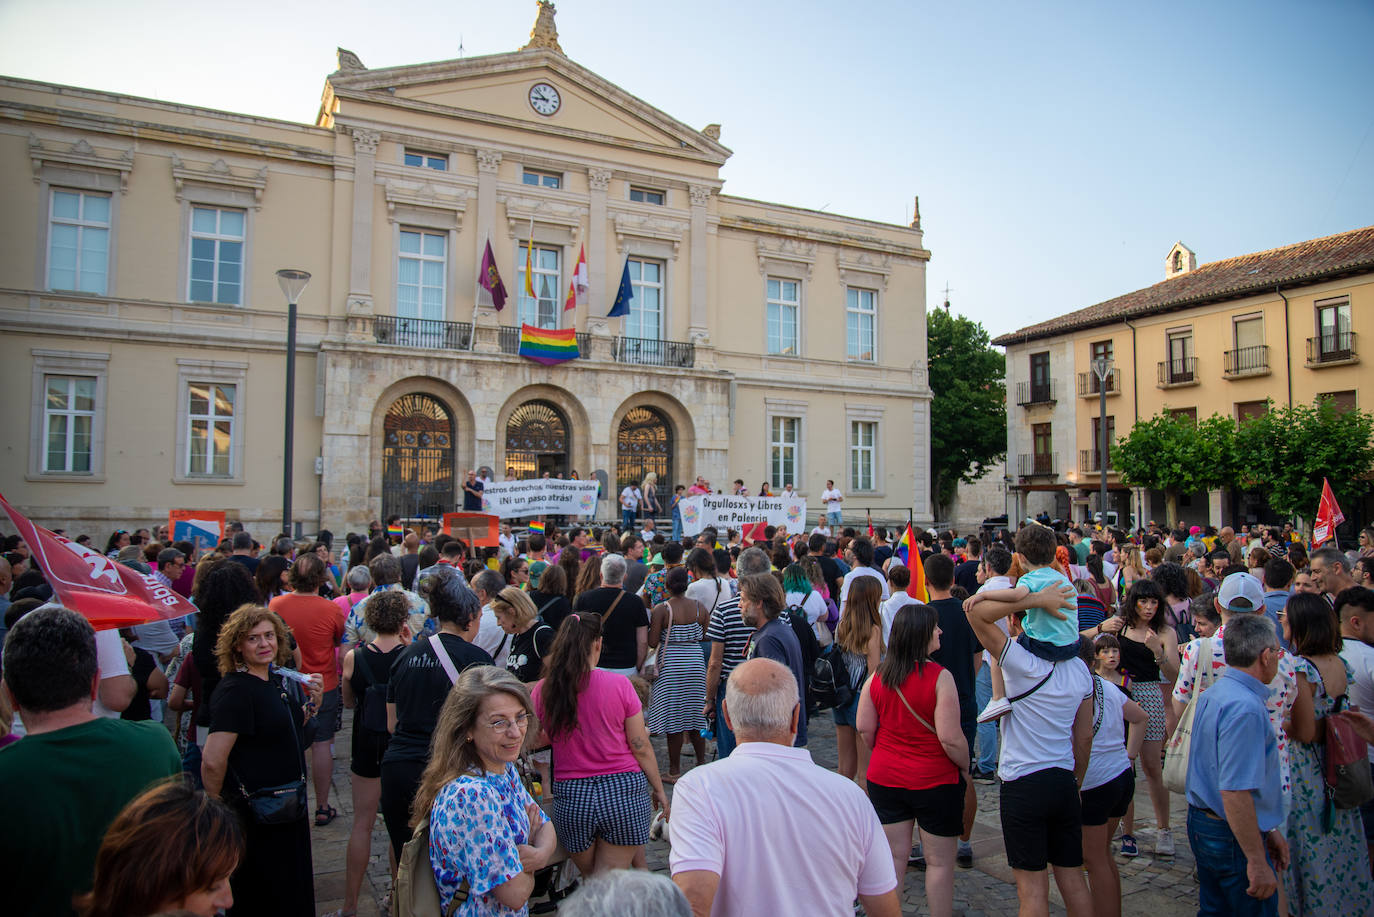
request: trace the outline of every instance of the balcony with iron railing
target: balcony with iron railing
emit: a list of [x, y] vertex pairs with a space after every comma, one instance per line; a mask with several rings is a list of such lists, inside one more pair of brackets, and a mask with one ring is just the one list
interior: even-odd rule
[[1356, 349], [1356, 336], [1354, 332], [1324, 332], [1318, 336], [1307, 339], [1307, 357], [1306, 366], [1311, 367], [1320, 367], [1349, 364], [1358, 362], [1358, 355]]
[[[1099, 449], [1079, 450], [1079, 458], [1078, 469], [1081, 474], [1100, 473], [1102, 469], [1102, 457]], [[1109, 473], [1114, 470], [1109, 454], [1107, 462], [1107, 469]]]
[[669, 367], [688, 368], [694, 366], [695, 348], [693, 343], [622, 336], [616, 336], [612, 343], [612, 358], [615, 362]]
[[[519, 326], [509, 326], [501, 325], [498, 330], [498, 340], [500, 352], [506, 354], [515, 355], [519, 353], [519, 349], [521, 330]], [[588, 358], [591, 352], [590, 341], [591, 336], [587, 333], [577, 333], [576, 338], [579, 354], [583, 358]]]
[[[590, 333], [581, 332], [576, 334], [580, 358], [607, 360], [620, 363], [675, 368], [692, 368], [695, 364], [695, 344], [687, 342], [620, 336], [595, 339]], [[470, 323], [408, 318], [380, 315], [371, 318], [371, 336], [376, 343], [429, 350], [470, 351], [476, 349], [474, 325]], [[517, 326], [500, 325], [496, 329], [497, 350], [502, 354], [515, 355], [519, 353], [521, 329]], [[594, 355], [594, 339], [607, 342], [596, 345], [597, 351]]]
[[1057, 476], [1058, 453], [1020, 453], [1018, 457], [1018, 475], [1023, 478], [1050, 476]]
[[1036, 405], [1053, 404], [1057, 402], [1057, 380], [1052, 379], [1044, 382], [1018, 382], [1017, 387], [1017, 405], [1028, 408]]
[[1158, 362], [1158, 387], [1163, 389], [1200, 384], [1200, 379], [1198, 373], [1198, 361], [1196, 357], [1184, 357]]
[[445, 350], [471, 350], [473, 327], [470, 323], [454, 322], [385, 316], [376, 316], [373, 320], [373, 337], [377, 343], [424, 349]]
[[[1078, 372], [1078, 393], [1080, 397], [1095, 397], [1099, 395], [1102, 386], [1095, 372]], [[1106, 395], [1111, 396], [1120, 395], [1120, 370], [1114, 369], [1109, 372], [1106, 384]]]
[[1264, 375], [1270, 373], [1269, 358], [1269, 349], [1267, 345], [1257, 345], [1224, 351], [1224, 375], [1229, 378], [1235, 378], [1256, 375]]

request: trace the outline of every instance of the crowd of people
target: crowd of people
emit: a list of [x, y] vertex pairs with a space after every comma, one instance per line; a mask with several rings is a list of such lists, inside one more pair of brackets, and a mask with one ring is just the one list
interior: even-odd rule
[[[1367, 777], [1343, 778], [1328, 757], [1374, 734], [1374, 544], [1371, 528], [1354, 551], [1307, 546], [1286, 529], [1061, 530], [1029, 520], [1014, 533], [917, 533], [909, 546], [882, 527], [842, 528], [841, 494], [809, 534], [768, 527], [758, 541], [731, 530], [665, 534], [641, 518], [644, 491], [618, 526], [502, 530], [490, 549], [387, 520], [335, 547], [332, 534], [260, 543], [238, 523], [213, 547], [169, 541], [166, 529], [113, 532], [106, 553], [191, 600], [195, 615], [101, 632], [59, 603], [21, 538], [6, 538], [0, 572], [5, 630], [0, 701], [1, 856], [16, 914], [149, 915], [164, 913], [315, 915], [312, 828], [335, 821], [334, 756], [348, 755], [352, 814], [340, 917], [356, 914], [379, 814], [401, 890], [429, 882], [444, 914], [742, 914], [765, 906], [783, 913], [898, 915], [906, 871], [920, 867], [929, 913], [952, 914], [958, 868], [972, 867], [977, 782], [997, 782], [1003, 842], [1023, 914], [1046, 913], [1052, 874], [1070, 915], [1121, 913], [1118, 856], [1137, 856], [1146, 830], [1156, 857], [1173, 857], [1180, 827], [1197, 861], [1199, 913], [1317, 915], [1374, 912], [1374, 812]], [[671, 881], [642, 873], [650, 838], [668, 838]], [[838, 771], [817, 766], [805, 746], [821, 729], [834, 730]], [[1152, 827], [1136, 827], [1136, 783], [1148, 793]], [[1171, 793], [1185, 796], [1186, 824], [1171, 823]], [[334, 745], [350, 709], [349, 748]], [[650, 737], [665, 737], [665, 768]]]

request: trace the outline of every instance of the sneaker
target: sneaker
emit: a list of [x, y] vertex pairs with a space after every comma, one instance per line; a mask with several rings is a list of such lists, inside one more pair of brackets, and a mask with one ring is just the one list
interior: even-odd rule
[[1120, 855], [1127, 857], [1137, 857], [1139, 854], [1138, 846], [1135, 837], [1130, 834], [1123, 834], [1121, 837], [1121, 844]]
[[1156, 837], [1154, 851], [1157, 856], [1173, 856], [1175, 853], [1175, 845], [1171, 829], [1159, 829], [1156, 833]]
[[958, 846], [956, 861], [958, 866], [965, 869], [972, 868], [973, 862], [973, 853], [970, 842], [961, 841]]
[[909, 866], [922, 870], [926, 870], [926, 861], [924, 857], [921, 845], [918, 843], [911, 848], [908, 861]]
[[1012, 707], [1010, 700], [1006, 698], [994, 698], [988, 704], [978, 715], [977, 722], [982, 723], [992, 722], [1001, 718], [1011, 711]]
[[975, 770], [972, 774], [972, 778], [974, 782], [985, 783], [991, 783], [995, 782], [995, 773], [991, 771]]

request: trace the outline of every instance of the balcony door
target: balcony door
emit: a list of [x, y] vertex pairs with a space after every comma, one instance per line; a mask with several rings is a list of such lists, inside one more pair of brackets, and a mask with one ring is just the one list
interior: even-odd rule
[[1322, 360], [1344, 359], [1350, 356], [1353, 345], [1351, 333], [1352, 329], [1350, 303], [1347, 301], [1335, 304], [1318, 306], [1317, 313], [1319, 352]]
[[1193, 349], [1193, 338], [1191, 330], [1180, 332], [1172, 332], [1168, 334], [1167, 341], [1169, 382], [1174, 383], [1189, 382], [1193, 381], [1193, 369], [1192, 365]]

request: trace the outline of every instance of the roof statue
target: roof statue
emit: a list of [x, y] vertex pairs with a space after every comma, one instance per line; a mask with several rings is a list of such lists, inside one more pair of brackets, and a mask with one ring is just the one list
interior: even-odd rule
[[336, 51], [339, 71], [362, 71], [367, 69], [363, 64], [357, 54], [353, 52], [339, 47]]
[[521, 50], [544, 48], [552, 50], [560, 54], [564, 53], [558, 42], [557, 30], [555, 22], [556, 6], [549, 0], [538, 0], [539, 10], [533, 29], [530, 34], [530, 40]]

